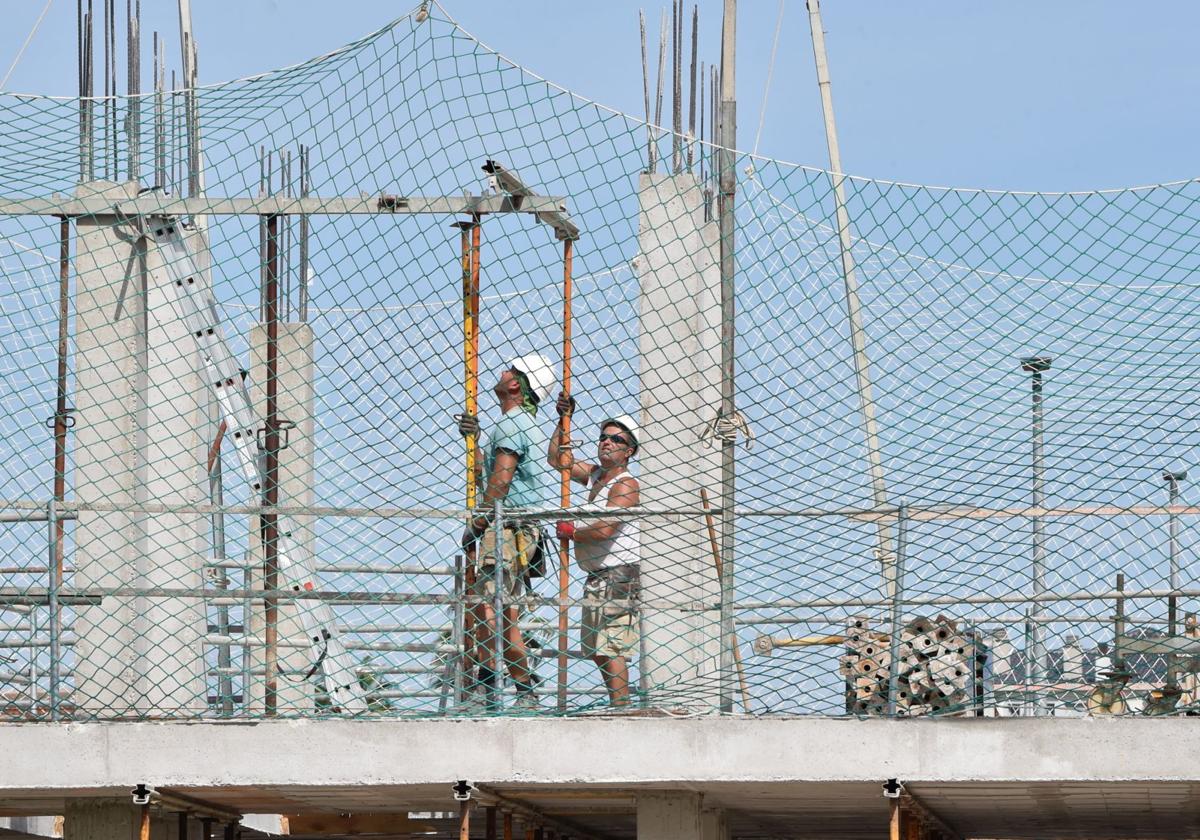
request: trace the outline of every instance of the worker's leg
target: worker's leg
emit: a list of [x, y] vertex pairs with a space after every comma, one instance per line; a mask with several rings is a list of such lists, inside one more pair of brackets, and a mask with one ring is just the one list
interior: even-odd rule
[[616, 706], [621, 706], [629, 704], [629, 673], [626, 659], [622, 656], [596, 656], [593, 660], [599, 666], [605, 686], [608, 692], [611, 705]]
[[516, 607], [508, 607], [505, 611], [505, 625], [504, 632], [506, 641], [505, 654], [510, 674], [515, 682], [519, 684], [528, 684], [531, 673], [528, 662], [526, 645], [519, 625], [520, 609]]
[[472, 619], [472, 629], [467, 641], [467, 660], [471, 667], [490, 664], [492, 659], [494, 623], [493, 609], [486, 605], [480, 604], [473, 607], [471, 611]]

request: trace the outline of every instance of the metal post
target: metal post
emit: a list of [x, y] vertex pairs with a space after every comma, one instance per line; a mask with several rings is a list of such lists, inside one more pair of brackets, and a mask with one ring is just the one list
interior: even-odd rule
[[164, 90], [165, 86], [165, 69], [162, 44], [157, 30], [153, 34], [153, 55], [154, 119], [153, 142], [154, 170], [154, 186], [165, 190], [167, 185], [166, 167], [166, 115]]
[[465, 687], [464, 672], [468, 665], [465, 652], [465, 600], [466, 594], [464, 570], [464, 555], [456, 554], [454, 558], [454, 599], [452, 617], [452, 645], [456, 659], [453, 674], [453, 697], [456, 704], [462, 703], [465, 699], [464, 692]]
[[128, 181], [138, 181], [140, 176], [141, 133], [140, 112], [140, 0], [137, 1], [136, 12], [133, 0], [126, 0], [127, 59], [126, 76], [128, 100], [126, 105], [127, 165]]
[[56, 537], [59, 526], [56, 500], [51, 499], [47, 506], [47, 516], [49, 540], [48, 625], [49, 657], [48, 671], [49, 681], [49, 704], [51, 721], [60, 720], [60, 689], [59, 685], [61, 632], [58, 594], [62, 576], [55, 567], [56, 555]]
[[899, 671], [897, 658], [902, 619], [902, 608], [901, 601], [903, 596], [908, 520], [908, 508], [906, 502], [901, 502], [898, 517], [898, 528], [895, 567], [895, 584], [892, 599], [889, 638], [889, 663], [887, 701], [888, 717], [897, 717], [898, 697], [898, 681]]
[[[307, 214], [301, 214], [299, 222], [299, 281], [298, 304], [298, 318], [300, 322], [308, 321], [309, 265], [309, 220]], [[310, 149], [302, 145], [299, 151], [299, 164], [300, 196], [304, 198], [308, 197], [310, 189], [309, 161]]]
[[[493, 663], [494, 681], [491, 687], [493, 695], [489, 700], [489, 706], [498, 709], [501, 701], [505, 670], [504, 665], [504, 595], [503, 532], [502, 509], [500, 500], [496, 500], [493, 509], [494, 519], [493, 523], [495, 544], [492, 570], [494, 590], [493, 595], [494, 620], [493, 625]], [[477, 543], [477, 550], [482, 550], [482, 545]]]
[[[53, 493], [54, 499], [60, 502], [65, 499], [65, 481], [68, 416], [66, 383], [67, 371], [69, 301], [70, 232], [70, 220], [64, 216], [60, 223], [59, 298], [56, 392], [56, 403], [53, 421], [54, 437], [54, 464]], [[54, 555], [51, 567], [56, 570], [58, 584], [62, 584], [63, 570], [64, 538], [63, 523], [59, 519], [54, 535]]]
[[185, 90], [184, 110], [187, 157], [188, 195], [194, 197], [199, 195], [200, 153], [199, 143], [198, 108], [196, 93], [197, 74], [196, 61], [197, 56], [191, 18], [190, 0], [178, 0], [178, 5], [180, 28], [180, 40], [183, 69], [183, 83]]
[[[210, 502], [214, 507], [211, 521], [214, 556], [218, 561], [227, 560], [223, 489], [223, 474], [220, 453], [225, 426], [223, 422], [219, 427], [208, 457], [208, 467]], [[218, 666], [220, 673], [218, 696], [224, 714], [231, 715], [233, 711], [233, 692], [231, 648], [227, 642], [218, 646]], [[230, 635], [230, 624], [229, 607], [223, 603], [217, 607], [217, 633], [224, 637]], [[228, 576], [223, 563], [219, 563], [215, 576], [217, 589], [227, 589], [229, 584]]]
[[[557, 701], [559, 711], [565, 711], [567, 704], [568, 665], [567, 649], [568, 643], [569, 549], [569, 540], [562, 539], [559, 546], [558, 621]], [[569, 238], [563, 242], [563, 361], [562, 390], [565, 395], [570, 396], [572, 380], [572, 354], [573, 242]], [[560, 500], [562, 508], [569, 508], [571, 503], [571, 471], [569, 467], [564, 469], [564, 464], [572, 463], [569, 450], [565, 453], [560, 452]], [[570, 441], [571, 419], [569, 412], [561, 418], [561, 434], [559, 444]]]
[[1113, 665], [1114, 670], [1119, 670], [1123, 659], [1122, 646], [1126, 628], [1125, 615], [1125, 598], [1123, 594], [1125, 587], [1125, 573], [1117, 573], [1116, 578], [1116, 588], [1117, 596], [1115, 600], [1114, 626]]
[[[1031, 374], [1032, 416], [1032, 507], [1036, 510], [1044, 509], [1043, 402], [1043, 373], [1051, 368], [1052, 358], [1048, 356], [1022, 357], [1021, 364], [1022, 370]], [[1038, 620], [1042, 617], [1043, 607], [1041, 600], [1033, 600], [1031, 607], [1031, 615], [1029, 659], [1030, 681], [1035, 685], [1045, 684], [1047, 672], [1042, 623]], [[1032, 523], [1032, 594], [1038, 599], [1046, 593], [1044, 543], [1044, 523], [1042, 515], [1035, 513]]]
[[[735, 228], [734, 205], [736, 186], [734, 150], [736, 143], [736, 98], [735, 77], [737, 0], [724, 0], [722, 51], [720, 141], [720, 198], [718, 211], [720, 246], [721, 304], [721, 417], [731, 430], [736, 415], [734, 374], [735, 370]], [[732, 676], [733, 666], [732, 640], [736, 631], [733, 612], [735, 575], [734, 513], [735, 497], [735, 434], [727, 431], [722, 437], [721, 480], [722, 511], [721, 550], [723, 565], [720, 583], [721, 596], [720, 605], [720, 710], [732, 713], [734, 700]]]
[[[848, 320], [874, 506], [882, 508], [888, 505], [868, 357], [866, 350], [866, 335], [862, 320], [852, 249], [853, 243], [844, 190], [845, 177], [842, 168], [831, 93], [831, 84], [824, 42], [819, 0], [808, 0], [811, 33], [829, 156]], [[881, 517], [877, 522], [877, 558], [880, 564], [886, 597], [893, 597], [895, 588], [895, 573], [890, 522]]]
[[[1179, 515], [1172, 510], [1169, 514], [1169, 587], [1174, 592], [1180, 588], [1179, 550]], [[1179, 495], [1179, 483], [1187, 478], [1187, 471], [1163, 471], [1162, 478], [1168, 483], [1169, 497], [1169, 505], [1172, 509], [1177, 506]], [[1177, 633], [1177, 596], [1173, 594], [1168, 599], [1168, 635], [1174, 637]]]
[[[279, 221], [275, 214], [266, 219], [266, 282], [264, 292], [266, 308], [266, 367], [265, 470], [263, 506], [274, 507], [279, 504], [279, 441], [277, 393], [278, 385], [278, 332], [279, 318], [278, 247]], [[275, 715], [277, 703], [278, 603], [272, 594], [265, 597], [265, 677], [264, 708], [267, 715]], [[272, 513], [262, 515], [262, 541], [264, 548], [264, 589], [271, 593], [279, 588], [277, 516]]]

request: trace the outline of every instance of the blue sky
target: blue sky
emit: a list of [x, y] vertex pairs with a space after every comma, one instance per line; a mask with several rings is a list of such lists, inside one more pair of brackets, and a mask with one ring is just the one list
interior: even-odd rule
[[[1137, 6], [1095, 2], [907, 3], [862, 0], [852, 3], [826, 3], [824, 13], [845, 167], [851, 172], [871, 177], [943, 185], [1038, 190], [1095, 189], [1175, 180], [1195, 175], [1196, 98], [1200, 67], [1192, 37], [1200, 24], [1200, 6], [1178, 0]], [[447, 11], [484, 42], [545, 77], [600, 102], [638, 115], [642, 112], [636, 3], [620, 0], [586, 3], [447, 0]], [[408, 3], [373, 0], [333, 3], [310, 0], [200, 0], [193, 4], [203, 82], [221, 81], [291, 64], [336, 48], [408, 10]], [[802, 0], [787, 0], [770, 99], [759, 150], [766, 155], [818, 166], [826, 162], [805, 8]], [[70, 94], [75, 86], [74, 1], [54, 0], [41, 27], [6, 87], [11, 91]], [[753, 148], [778, 9], [776, 0], [742, 0], [739, 22], [740, 147]], [[4, 0], [6, 24], [0, 32], [0, 74], [7, 70], [45, 0]], [[144, 4], [145, 50], [155, 27], [177, 40], [174, 1], [148, 0]], [[721, 2], [701, 1], [702, 57], [716, 58]], [[646, 6], [653, 31], [659, 6]]]

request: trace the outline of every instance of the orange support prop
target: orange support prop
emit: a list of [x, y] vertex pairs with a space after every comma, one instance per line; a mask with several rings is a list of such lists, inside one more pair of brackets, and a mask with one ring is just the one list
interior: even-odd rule
[[[567, 602], [569, 591], [569, 540], [560, 540], [559, 555], [559, 592], [557, 702], [560, 711], [566, 710], [567, 702], [567, 683], [568, 611]], [[571, 390], [572, 297], [573, 241], [568, 239], [563, 242], [563, 363], [562, 390], [569, 398]], [[567, 448], [566, 452], [560, 451], [560, 484], [561, 506], [569, 509], [571, 502], [570, 474], [571, 450]], [[559, 441], [570, 441], [570, 415], [562, 417], [562, 436]]]
[[459, 840], [470, 840], [470, 825], [471, 803], [469, 800], [460, 802]]

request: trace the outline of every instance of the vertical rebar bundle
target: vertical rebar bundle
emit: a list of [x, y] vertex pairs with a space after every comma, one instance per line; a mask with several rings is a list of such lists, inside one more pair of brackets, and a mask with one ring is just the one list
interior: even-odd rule
[[689, 173], [693, 171], [696, 130], [697, 92], [698, 25], [698, 6], [694, 6], [692, 19], [691, 42], [689, 113], [687, 135], [687, 155], [686, 166]]
[[140, 120], [140, 0], [126, 0], [126, 18], [127, 52], [126, 75], [128, 100], [126, 107], [127, 165], [128, 180], [137, 181], [140, 176], [141, 133]]

